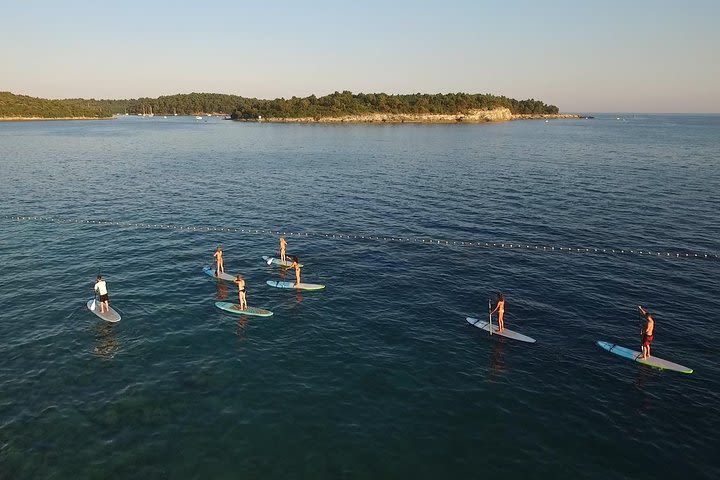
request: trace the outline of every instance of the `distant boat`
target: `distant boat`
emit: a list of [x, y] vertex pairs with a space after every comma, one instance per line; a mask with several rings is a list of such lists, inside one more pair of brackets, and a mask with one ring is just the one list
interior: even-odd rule
[[202, 116], [196, 116], [195, 119], [198, 120], [202, 120]]

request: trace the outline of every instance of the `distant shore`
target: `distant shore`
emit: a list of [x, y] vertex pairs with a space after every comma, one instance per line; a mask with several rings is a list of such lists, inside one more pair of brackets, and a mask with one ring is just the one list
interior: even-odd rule
[[585, 118], [584, 116], [573, 114], [514, 114], [506, 107], [489, 110], [472, 110], [466, 113], [450, 114], [406, 114], [374, 113], [359, 115], [352, 115], [332, 117], [272, 117], [255, 120], [239, 120], [242, 121], [280, 123], [427, 123], [438, 124], [461, 123], [478, 123], [501, 122], [516, 120], [543, 119], [570, 119]]
[[[349, 115], [333, 117], [271, 117], [255, 119], [240, 119], [235, 121], [246, 122], [279, 123], [326, 123], [330, 124], [343, 123], [389, 123], [393, 124], [414, 123], [419, 124], [492, 123], [519, 120], [576, 119], [589, 117], [576, 114], [514, 114], [507, 108], [502, 107], [490, 110], [473, 110], [464, 113], [450, 114], [428, 114], [371, 113], [359, 115]], [[116, 117], [58, 117], [54, 118], [40, 117], [0, 117], [0, 122], [51, 121], [78, 120], [110, 120]], [[213, 116], [220, 116], [223, 114], [213, 114]]]

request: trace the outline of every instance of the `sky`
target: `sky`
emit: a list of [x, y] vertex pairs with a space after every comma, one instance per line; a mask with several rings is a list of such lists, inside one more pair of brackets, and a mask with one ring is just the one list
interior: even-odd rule
[[300, 97], [349, 90], [355, 93], [488, 93], [520, 99], [534, 98], [557, 106], [564, 112], [720, 113], [720, 0], [490, 1], [275, 0], [271, 2], [237, 0], [173, 1], [72, 1], [0, 0], [0, 90], [46, 98], [135, 98], [195, 92], [225, 93], [257, 98]]

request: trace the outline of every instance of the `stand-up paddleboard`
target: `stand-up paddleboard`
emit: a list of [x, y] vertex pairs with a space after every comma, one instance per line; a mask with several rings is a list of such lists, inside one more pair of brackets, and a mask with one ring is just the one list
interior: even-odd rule
[[229, 313], [244, 315], [251, 315], [255, 316], [268, 317], [273, 315], [272, 311], [267, 310], [255, 307], [248, 306], [245, 310], [240, 310], [240, 305], [228, 302], [215, 302], [215, 306], [220, 309]]
[[534, 343], [537, 341], [532, 338], [505, 328], [503, 332], [499, 332], [499, 326], [491, 325], [490, 322], [470, 317], [465, 318], [471, 324], [494, 335], [498, 335], [523, 342]]
[[[292, 266], [292, 261], [287, 260], [287, 258], [284, 262], [279, 259], [280, 258], [265, 256], [266, 255], [262, 256], [263, 260], [269, 265], [272, 264], [281, 266], [285, 267], [289, 267]], [[299, 267], [303, 268], [303, 264], [299, 264]]]
[[215, 276], [215, 269], [210, 266], [203, 266], [203, 272], [208, 275], [216, 279], [223, 280], [229, 282], [235, 282], [235, 276], [222, 271], [219, 276]]
[[297, 285], [293, 282], [269, 280], [265, 282], [270, 286], [280, 288], [289, 289], [312, 290], [320, 290], [325, 288], [325, 285], [317, 284], [301, 283]]
[[692, 373], [693, 370], [682, 365], [652, 356], [646, 359], [642, 359], [642, 353], [609, 342], [601, 341], [597, 341], [597, 344], [602, 348], [610, 352], [620, 356], [654, 368], [670, 370], [685, 373]]
[[120, 321], [121, 317], [116, 310], [115, 311], [112, 307], [108, 307], [108, 311], [101, 313], [100, 310], [100, 302], [95, 300], [96, 299], [92, 299], [87, 302], [87, 308], [93, 313], [102, 319], [111, 322], [115, 323]]

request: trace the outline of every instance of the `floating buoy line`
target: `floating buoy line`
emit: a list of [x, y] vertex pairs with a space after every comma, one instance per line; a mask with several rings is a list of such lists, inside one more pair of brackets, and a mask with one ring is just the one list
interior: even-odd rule
[[590, 247], [569, 247], [549, 245], [538, 245], [523, 243], [468, 241], [433, 239], [424, 237], [350, 234], [340, 233], [300, 232], [290, 232], [278, 230], [226, 227], [185, 225], [154, 223], [143, 223], [101, 220], [92, 220], [37, 216], [20, 216], [4, 215], [3, 218], [18, 221], [34, 221], [64, 224], [96, 225], [135, 228], [170, 230], [189, 232], [218, 232], [271, 235], [275, 236], [282, 235], [290, 237], [317, 237], [337, 239], [397, 242], [429, 245], [511, 249], [527, 251], [561, 252], [585, 254], [631, 255], [661, 258], [720, 260], [720, 255], [713, 253], [687, 252], [663, 252], [651, 250]]

